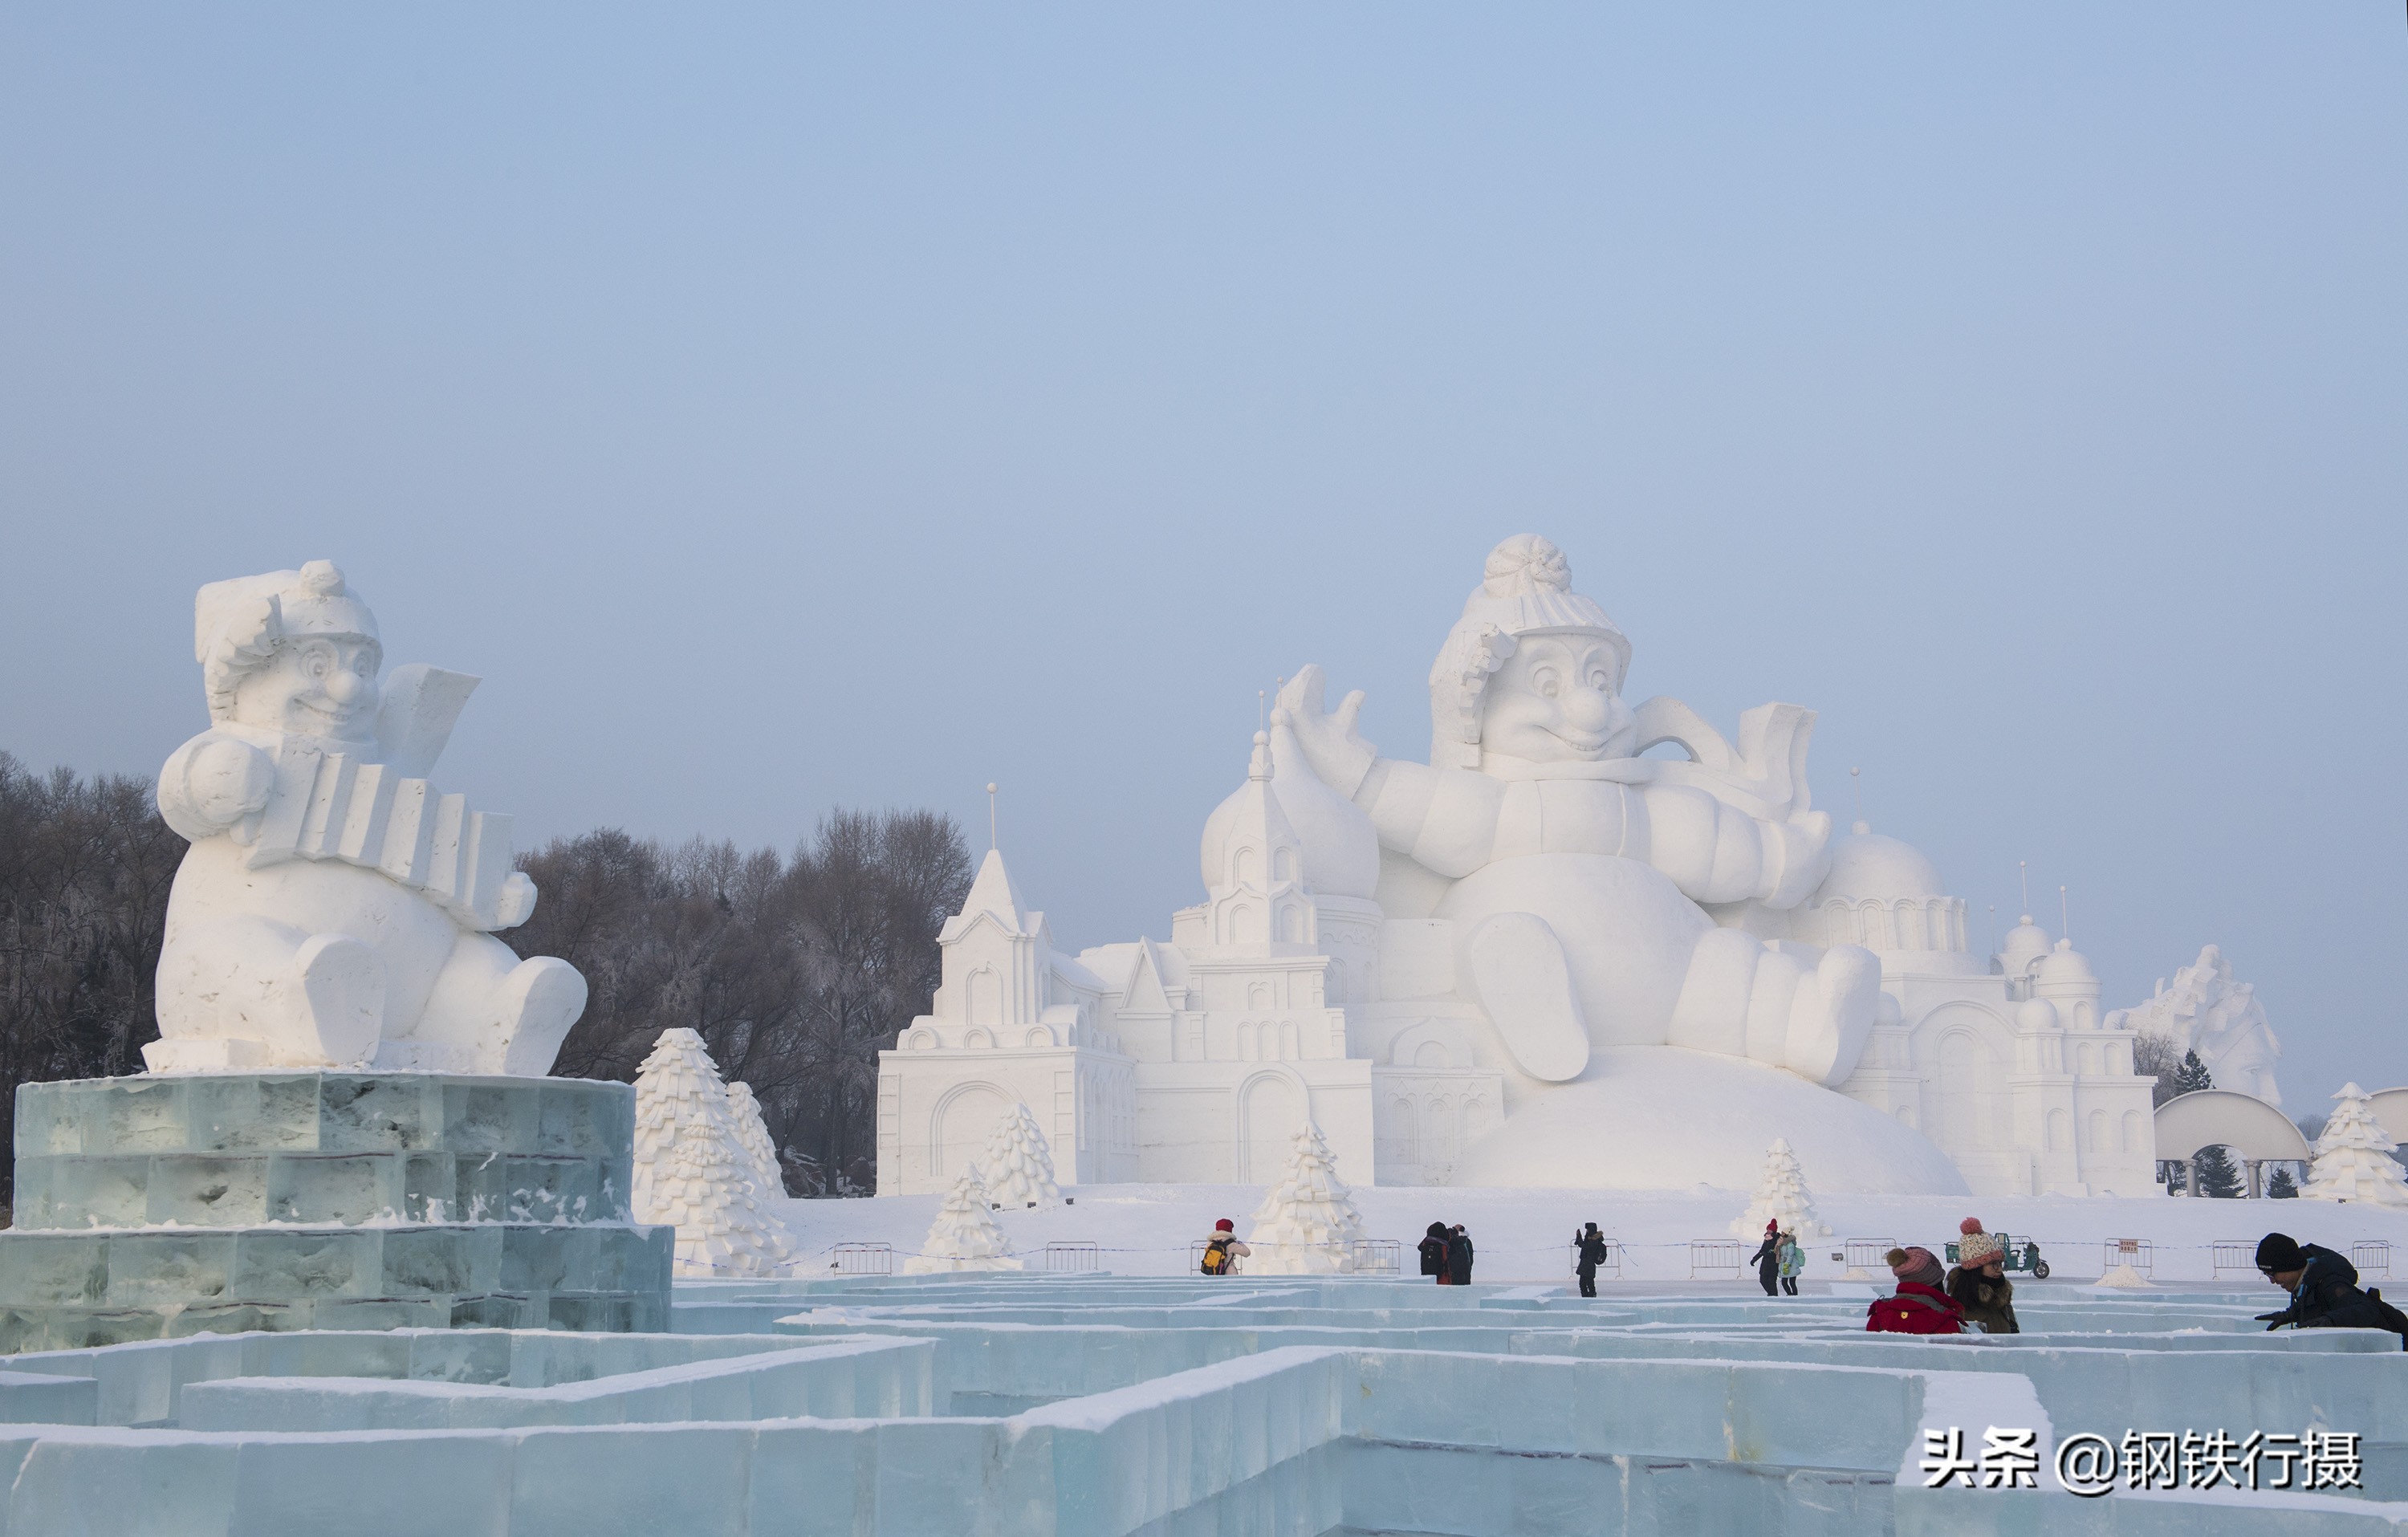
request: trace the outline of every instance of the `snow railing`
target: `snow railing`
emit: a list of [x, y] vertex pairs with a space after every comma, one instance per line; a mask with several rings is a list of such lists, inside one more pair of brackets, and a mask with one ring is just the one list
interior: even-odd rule
[[2122, 1238], [2105, 1240], [2103, 1245], [2103, 1270], [2111, 1271], [2120, 1266], [2128, 1267], [2144, 1277], [2153, 1277], [2154, 1247], [2153, 1242], [2145, 1239]]
[[833, 1247], [830, 1269], [843, 1274], [892, 1274], [894, 1270], [893, 1245], [885, 1243], [839, 1243]]
[[1742, 1260], [1742, 1244], [1736, 1240], [1692, 1240], [1688, 1245], [1691, 1279], [1738, 1279]]

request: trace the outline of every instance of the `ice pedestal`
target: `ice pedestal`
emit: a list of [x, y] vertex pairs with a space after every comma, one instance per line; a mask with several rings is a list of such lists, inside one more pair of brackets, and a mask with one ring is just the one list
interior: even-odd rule
[[634, 1092], [626, 1085], [530, 1077], [289, 1070], [182, 1074], [23, 1085], [17, 1093], [17, 1227], [0, 1237], [0, 1351], [71, 1347], [207, 1331], [474, 1326], [625, 1330], [665, 1329], [673, 1229], [634, 1225], [628, 1215]]

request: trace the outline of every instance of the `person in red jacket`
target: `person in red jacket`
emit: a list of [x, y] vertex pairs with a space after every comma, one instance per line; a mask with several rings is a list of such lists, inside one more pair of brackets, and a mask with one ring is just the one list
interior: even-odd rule
[[1888, 1251], [1885, 1257], [1897, 1282], [1895, 1296], [1875, 1300], [1869, 1310], [1867, 1330], [1923, 1334], [1958, 1334], [1964, 1331], [1965, 1317], [1961, 1307], [1942, 1288], [1945, 1274], [1938, 1258], [1927, 1249], [1918, 1246]]

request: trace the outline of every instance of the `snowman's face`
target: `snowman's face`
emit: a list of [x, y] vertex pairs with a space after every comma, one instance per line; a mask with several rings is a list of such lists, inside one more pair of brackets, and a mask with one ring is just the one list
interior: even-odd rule
[[373, 639], [337, 635], [295, 637], [280, 640], [267, 663], [251, 671], [236, 685], [233, 719], [242, 725], [281, 733], [357, 741], [371, 739], [380, 694], [377, 677], [381, 659], [380, 647]]
[[1604, 638], [1579, 631], [1526, 633], [1484, 691], [1481, 743], [1484, 753], [1532, 762], [1590, 761], [1628, 755], [1637, 730], [1633, 712], [1617, 694], [1622, 654]]

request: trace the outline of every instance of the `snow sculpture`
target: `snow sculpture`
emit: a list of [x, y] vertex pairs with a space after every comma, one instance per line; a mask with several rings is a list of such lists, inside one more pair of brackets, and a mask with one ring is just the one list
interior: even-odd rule
[[907, 1260], [902, 1268], [907, 1274], [989, 1271], [1016, 1271], [1024, 1268], [1022, 1260], [1010, 1256], [1008, 1240], [991, 1214], [988, 1194], [974, 1169], [961, 1174], [949, 1192], [924, 1243], [924, 1252]]
[[766, 1206], [752, 1155], [747, 1151], [731, 1112], [729, 1096], [697, 1032], [681, 1027], [665, 1030], [638, 1070], [632, 1201], [637, 1222], [673, 1225], [677, 1229], [674, 1273], [690, 1276], [751, 1276], [783, 1274], [798, 1258], [790, 1235]]
[[2275, 1080], [2281, 1047], [2251, 983], [2235, 983], [2233, 969], [2217, 945], [2204, 945], [2196, 962], [2176, 971], [2171, 988], [2161, 982], [2157, 992], [2146, 1003], [2109, 1015], [2110, 1027], [2119, 1025], [2171, 1041], [2174, 1059], [2195, 1051], [2218, 1086], [2249, 1094], [2279, 1108], [2280, 1098]]
[[152, 1071], [252, 1067], [363, 1067], [543, 1075], [586, 1001], [584, 979], [561, 959], [520, 958], [492, 935], [529, 917], [538, 893], [514, 869], [509, 817], [473, 811], [426, 780], [478, 679], [417, 664], [397, 668], [379, 686], [381, 653], [375, 618], [332, 563], [313, 560], [303, 567], [209, 583], [196, 596], [196, 639], [211, 725], [167, 758], [156, 789], [162, 817], [191, 843], [171, 889], [156, 996], [162, 1039], [144, 1049]]
[[2355, 1200], [2391, 1206], [2408, 1206], [2408, 1183], [2399, 1163], [2390, 1156], [2397, 1145], [2376, 1119], [2367, 1093], [2352, 1082], [2332, 1097], [2339, 1104], [2314, 1145], [2315, 1156], [2306, 1184], [2298, 1191], [2300, 1199], [2339, 1201]]
[[1251, 1274], [1305, 1274], [1353, 1273], [1354, 1244], [1366, 1236], [1349, 1188], [1337, 1176], [1334, 1156], [1319, 1128], [1309, 1122], [1294, 1137], [1288, 1167], [1253, 1216], [1255, 1226], [1245, 1241], [1252, 1252], [1246, 1263]]
[[995, 1129], [980, 1169], [991, 1205], [1006, 1209], [1021, 1209], [1059, 1203], [1062, 1195], [1055, 1181], [1049, 1143], [1025, 1102], [1005, 1113]]
[[1795, 1154], [1784, 1138], [1776, 1138], [1768, 1149], [1762, 1179], [1751, 1205], [1731, 1224], [1729, 1231], [1746, 1239], [1759, 1238], [1768, 1223], [1775, 1224], [1779, 1230], [1801, 1238], [1830, 1234], [1831, 1228], [1819, 1218]]
[[[1321, 668], [1308, 665], [1281, 691], [1279, 724], [1292, 728], [1314, 774], [1368, 817], [1380, 843], [1445, 887], [1433, 914], [1454, 922], [1457, 967], [1517, 1066], [1537, 1080], [1580, 1079], [1596, 1047], [1669, 1044], [1766, 1062], [1828, 1086], [1850, 1076], [1873, 1022], [1881, 972], [1874, 955], [1857, 945], [1771, 948], [1740, 922], [1748, 911], [1785, 912], [1813, 894], [1826, 870], [1830, 818], [1810, 809], [1803, 767], [1812, 712], [1771, 704], [1746, 712], [1735, 748], [1682, 702], [1659, 697], [1633, 708], [1620, 697], [1630, 644], [1597, 604], [1572, 591], [1567, 559], [1548, 539], [1523, 534], [1498, 544], [1430, 675], [1434, 734], [1430, 765], [1382, 758], [1357, 728], [1361, 693], [1326, 712]], [[1664, 741], [1685, 748], [1688, 763], [1640, 757]]]
[[726, 1085], [726, 1094], [733, 1128], [750, 1161], [758, 1193], [767, 1199], [784, 1198], [785, 1187], [776, 1146], [767, 1129], [762, 1109], [748, 1084], [738, 1079]]

